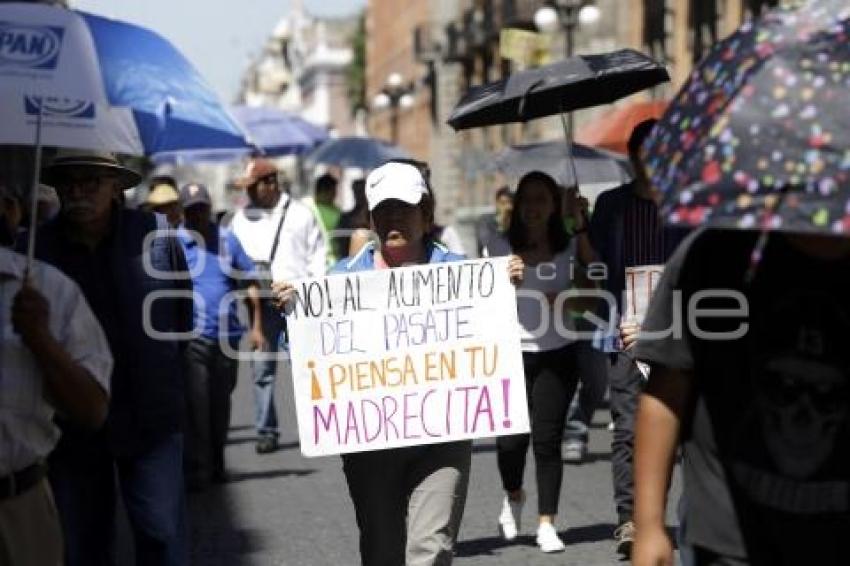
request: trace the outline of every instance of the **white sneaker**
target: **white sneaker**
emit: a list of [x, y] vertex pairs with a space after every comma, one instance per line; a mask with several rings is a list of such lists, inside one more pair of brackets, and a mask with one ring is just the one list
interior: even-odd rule
[[550, 523], [540, 523], [537, 532], [536, 541], [542, 552], [547, 553], [553, 553], [562, 552], [565, 550], [565, 546], [558, 534], [554, 526]]
[[506, 496], [504, 499], [502, 509], [498, 519], [500, 530], [503, 537], [506, 541], [512, 541], [517, 537], [521, 528], [521, 514], [525, 499], [524, 493], [519, 501], [512, 501]]

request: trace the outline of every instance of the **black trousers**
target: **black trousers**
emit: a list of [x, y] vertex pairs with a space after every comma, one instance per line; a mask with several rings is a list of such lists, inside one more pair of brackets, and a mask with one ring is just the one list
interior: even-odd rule
[[610, 354], [609, 361], [610, 404], [614, 427], [612, 446], [612, 468], [615, 505], [619, 524], [632, 520], [634, 507], [634, 441], [636, 416], [638, 401], [643, 385], [643, 377], [632, 357], [627, 353]]
[[210, 480], [213, 475], [224, 471], [224, 450], [230, 421], [231, 395], [235, 387], [238, 367], [237, 361], [225, 355], [217, 341], [203, 338], [190, 341], [185, 351], [187, 420], [185, 461], [186, 477], [190, 482], [202, 485]]
[[532, 442], [535, 461], [538, 493], [538, 510], [540, 515], [557, 515], [563, 472], [561, 445], [567, 412], [576, 389], [578, 377], [575, 345], [569, 345], [556, 350], [541, 352], [523, 352], [523, 359], [531, 424], [531, 434], [512, 435], [497, 438], [498, 465], [504, 489], [510, 492], [522, 488], [528, 446]]
[[695, 566], [747, 566], [751, 563], [749, 561], [720, 555], [700, 547], [693, 547]]

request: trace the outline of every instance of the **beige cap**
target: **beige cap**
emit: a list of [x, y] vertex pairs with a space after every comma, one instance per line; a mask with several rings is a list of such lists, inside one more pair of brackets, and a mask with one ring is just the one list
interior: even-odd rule
[[176, 189], [169, 184], [162, 183], [154, 186], [149, 193], [145, 203], [151, 206], [160, 206], [169, 204], [179, 202], [180, 197]]

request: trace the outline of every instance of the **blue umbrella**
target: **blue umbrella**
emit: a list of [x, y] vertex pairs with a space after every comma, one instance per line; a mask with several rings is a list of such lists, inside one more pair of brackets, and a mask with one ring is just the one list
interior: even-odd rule
[[243, 132], [202, 77], [170, 43], [152, 31], [140, 27], [82, 12], [29, 3], [2, 3], [0, 7], [0, 93], [5, 98], [0, 113], [0, 144], [32, 144], [38, 129], [43, 145], [117, 151], [121, 153], [162, 156], [179, 151], [241, 150], [247, 152], [252, 149]]
[[[166, 156], [177, 151], [250, 150], [251, 146], [240, 128], [220, 103], [212, 90], [186, 59], [162, 37], [143, 28], [81, 12], [32, 3], [1, 3], [0, 8], [0, 109], [0, 144], [35, 145], [35, 155], [31, 209], [34, 218], [40, 170], [42, 145], [102, 150], [141, 155]], [[27, 270], [31, 264], [36, 230], [30, 230]]]
[[267, 156], [297, 155], [307, 152], [328, 138], [327, 131], [293, 114], [271, 107], [236, 106], [231, 109], [232, 113], [248, 134], [252, 142]]
[[330, 138], [327, 128], [321, 126], [293, 114], [288, 114], [292, 122], [304, 133], [313, 140], [316, 145], [320, 144], [328, 140]]
[[378, 139], [366, 137], [342, 137], [328, 140], [313, 151], [307, 158], [307, 164], [323, 164], [342, 167], [354, 167], [366, 170], [374, 168], [391, 159], [402, 158], [409, 158], [408, 154], [399, 147]]

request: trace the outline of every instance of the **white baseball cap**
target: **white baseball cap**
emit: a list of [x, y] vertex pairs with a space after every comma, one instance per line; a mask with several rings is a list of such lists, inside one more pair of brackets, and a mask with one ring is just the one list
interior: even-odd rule
[[429, 193], [428, 187], [419, 169], [410, 164], [394, 162], [389, 162], [373, 170], [366, 179], [366, 195], [369, 211], [373, 211], [382, 201], [393, 199], [399, 200], [411, 205], [419, 204], [423, 196]]

